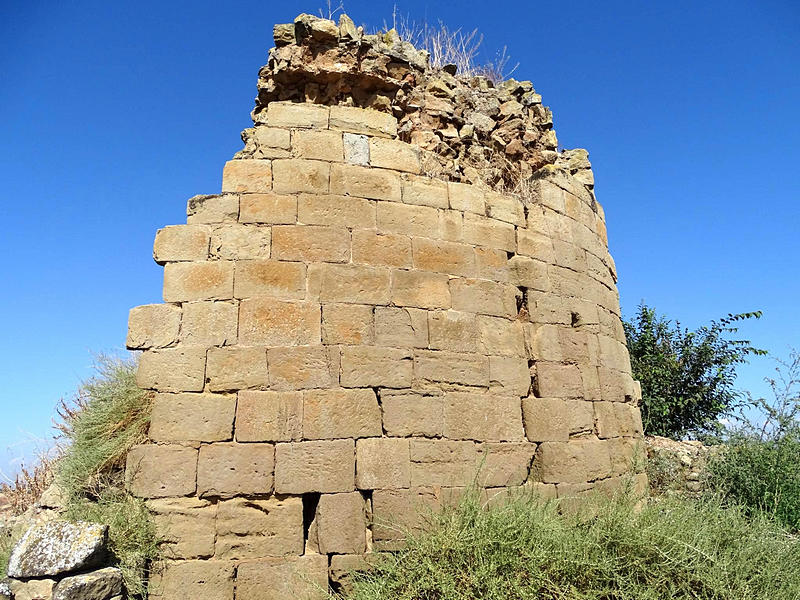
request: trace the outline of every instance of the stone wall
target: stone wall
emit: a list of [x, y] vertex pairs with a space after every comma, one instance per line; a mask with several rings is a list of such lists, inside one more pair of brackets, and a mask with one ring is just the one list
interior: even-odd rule
[[341, 588], [344, 574], [373, 553], [400, 548], [403, 527], [418, 527], [423, 510], [454, 501], [475, 478], [491, 497], [518, 486], [532, 487], [545, 497], [569, 498], [595, 490], [611, 491], [633, 479], [640, 490], [647, 484], [634, 456], [642, 434], [636, 382], [632, 381], [602, 210], [594, 199], [584, 152], [565, 153], [529, 181], [527, 198], [495, 192], [485, 186], [423, 176], [424, 150], [402, 140], [395, 114], [352, 106], [273, 100], [258, 110], [256, 126], [244, 136], [251, 149], [224, 165], [221, 194], [190, 198], [187, 224], [167, 227], [156, 234], [154, 257], [164, 268], [164, 303], [131, 310], [128, 346], [142, 352], [138, 384], [157, 392], [148, 442], [129, 453], [127, 475], [130, 491], [148, 501], [164, 537], [168, 561], [156, 580], [154, 597], [256, 600], [323, 597], [328, 587]]

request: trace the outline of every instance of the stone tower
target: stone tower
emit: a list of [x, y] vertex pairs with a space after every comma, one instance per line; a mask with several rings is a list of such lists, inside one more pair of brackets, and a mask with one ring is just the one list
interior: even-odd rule
[[336, 23], [303, 15], [292, 24], [275, 26], [275, 46], [260, 73], [253, 128], [243, 131], [244, 149], [223, 167], [222, 193], [189, 199], [187, 224], [165, 227], [156, 234], [154, 257], [164, 268], [164, 303], [133, 308], [130, 315], [128, 347], [143, 350], [138, 375], [140, 387], [156, 392], [148, 442], [130, 452], [127, 468], [129, 490], [148, 501], [165, 542], [166, 565], [154, 582], [153, 597], [254, 600], [324, 597], [325, 590], [346, 585], [346, 572], [363, 564], [370, 553], [400, 548], [402, 527], [418, 527], [421, 511], [454, 501], [473, 480], [493, 498], [516, 486], [530, 486], [546, 497], [573, 498], [594, 489], [613, 490], [632, 480], [640, 490], [647, 482], [636, 472], [634, 454], [643, 431], [620, 316], [614, 264], [608, 252], [603, 211], [594, 198], [592, 173], [584, 150], [558, 152], [551, 114], [529, 82], [505, 81], [495, 87], [486, 77], [457, 75], [453, 67], [430, 68], [427, 56], [393, 34], [366, 35], [346, 17]]

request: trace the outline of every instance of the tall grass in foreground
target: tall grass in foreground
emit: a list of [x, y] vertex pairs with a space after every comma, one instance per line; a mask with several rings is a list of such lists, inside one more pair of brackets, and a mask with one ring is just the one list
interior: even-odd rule
[[791, 600], [800, 598], [800, 543], [764, 517], [748, 518], [740, 509], [723, 507], [717, 500], [692, 501], [666, 498], [652, 501], [637, 511], [632, 499], [597, 500], [590, 513], [560, 515], [555, 503], [541, 503], [522, 495], [505, 505], [484, 508], [473, 493], [456, 506], [434, 516], [429, 532], [410, 537], [407, 549], [397, 554], [384, 556], [370, 573], [358, 576], [350, 600], [670, 600]]

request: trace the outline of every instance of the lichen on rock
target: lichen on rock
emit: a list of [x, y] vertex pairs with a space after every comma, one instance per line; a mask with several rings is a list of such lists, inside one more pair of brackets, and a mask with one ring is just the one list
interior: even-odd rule
[[108, 526], [91, 523], [73, 523], [53, 521], [32, 526], [23, 536], [13, 549], [9, 560], [8, 575], [14, 578], [28, 578], [52, 576], [100, 566], [107, 556]]

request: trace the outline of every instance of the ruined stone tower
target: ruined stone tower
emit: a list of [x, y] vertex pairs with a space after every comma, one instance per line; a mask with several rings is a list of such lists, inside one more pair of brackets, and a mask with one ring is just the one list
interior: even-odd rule
[[645, 476], [636, 473], [634, 454], [642, 429], [620, 316], [614, 263], [608, 253], [603, 211], [594, 198], [592, 173], [584, 150], [558, 152], [551, 115], [529, 82], [506, 81], [496, 86], [484, 77], [458, 76], [452, 67], [430, 68], [427, 55], [390, 34], [365, 36], [346, 16], [338, 23], [301, 15], [294, 24], [277, 26], [268, 64], [260, 72], [253, 128], [242, 132], [246, 147], [224, 166], [221, 193], [189, 199], [187, 224], [165, 227], [156, 234], [154, 257], [164, 268], [164, 303], [131, 310], [128, 346], [143, 351], [138, 376], [139, 386], [156, 392], [148, 443], [134, 448], [127, 461], [129, 490], [148, 501], [165, 542], [166, 563], [155, 579], [153, 597], [253, 600], [323, 597], [329, 585], [339, 590], [349, 570], [362, 566], [366, 554], [400, 548], [403, 526], [416, 527], [423, 511], [453, 501], [474, 480], [494, 499], [510, 488], [528, 485], [546, 497], [570, 498], [594, 489], [613, 490], [631, 480], [641, 489]]

